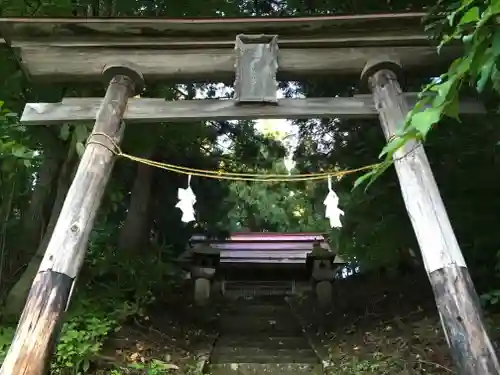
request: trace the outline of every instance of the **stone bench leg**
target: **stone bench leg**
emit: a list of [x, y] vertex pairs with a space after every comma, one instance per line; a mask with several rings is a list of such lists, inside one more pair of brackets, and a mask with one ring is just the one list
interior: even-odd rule
[[323, 280], [317, 282], [315, 286], [315, 292], [319, 307], [326, 308], [332, 307], [333, 297], [332, 281], [328, 280]]
[[200, 277], [194, 280], [194, 300], [196, 305], [202, 306], [207, 305], [210, 299], [211, 289], [211, 282], [209, 279]]
[[313, 268], [312, 277], [314, 281], [315, 294], [317, 299], [318, 305], [322, 308], [330, 308], [333, 302], [333, 292], [332, 283], [334, 279], [335, 275], [335, 270], [331, 260], [329, 259], [315, 259], [313, 264]]
[[212, 280], [215, 274], [215, 268], [203, 267], [193, 267], [191, 273], [193, 277], [194, 281], [194, 301], [196, 305], [202, 306], [207, 305], [210, 299], [212, 284]]

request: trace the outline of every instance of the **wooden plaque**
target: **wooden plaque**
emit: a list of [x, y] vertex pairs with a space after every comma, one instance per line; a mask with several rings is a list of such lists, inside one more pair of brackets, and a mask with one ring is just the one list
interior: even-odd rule
[[277, 86], [276, 75], [278, 68], [278, 48], [277, 35], [238, 35], [236, 38], [235, 53], [236, 51], [235, 67], [236, 77], [234, 85], [234, 97], [236, 104], [241, 103], [270, 103], [277, 104]]

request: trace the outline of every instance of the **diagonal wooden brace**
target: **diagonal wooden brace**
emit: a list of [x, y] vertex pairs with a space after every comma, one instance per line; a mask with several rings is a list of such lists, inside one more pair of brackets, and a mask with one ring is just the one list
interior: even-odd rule
[[[68, 304], [73, 284], [81, 268], [89, 235], [92, 229], [96, 214], [114, 163], [114, 155], [111, 149], [101, 142], [90, 142], [86, 148], [64, 202], [62, 209], [38, 272], [34, 279], [21, 317], [14, 338], [0, 370], [0, 375], [45, 375], [48, 371], [50, 362], [62, 325], [62, 316]], [[129, 65], [123, 63], [104, 67], [103, 76], [109, 78], [109, 85], [95, 122], [93, 133], [104, 134], [110, 143], [120, 144], [124, 131], [123, 118], [128, 99], [144, 86], [142, 74]]]
[[[478, 297], [470, 277], [469, 272], [448, 216], [424, 149], [421, 143], [416, 141], [410, 141], [394, 153], [395, 166], [406, 208], [416, 235], [435, 298], [442, 325], [448, 342], [457, 373], [461, 375], [491, 375], [500, 373], [500, 366], [484, 323]], [[368, 62], [361, 77], [372, 93], [386, 139], [392, 138], [404, 124], [409, 108], [398, 81], [403, 68], [397, 59], [382, 56], [379, 58]]]

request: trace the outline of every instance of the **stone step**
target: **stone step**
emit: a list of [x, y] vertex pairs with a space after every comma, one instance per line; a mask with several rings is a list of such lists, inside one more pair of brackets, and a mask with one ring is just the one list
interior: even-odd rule
[[234, 281], [232, 282], [226, 281], [224, 284], [224, 295], [227, 297], [241, 297], [280, 296], [290, 295], [295, 293], [295, 284], [292, 282], [247, 282], [249, 281], [239, 282]]
[[264, 310], [266, 309], [277, 310], [289, 308], [288, 304], [286, 304], [283, 298], [279, 297], [278, 301], [274, 298], [270, 299], [255, 298], [241, 299], [241, 298], [233, 300], [227, 303], [223, 306], [221, 311], [245, 311], [246, 309], [251, 310]]
[[211, 363], [230, 363], [235, 362], [240, 363], [294, 363], [298, 362], [303, 363], [314, 363], [319, 361], [319, 359], [311, 348], [278, 348], [256, 347], [224, 347], [216, 345], [212, 352], [211, 359]]
[[309, 345], [306, 339], [302, 336], [283, 336], [255, 335], [251, 336], [243, 335], [234, 335], [229, 334], [222, 336], [218, 339], [216, 344], [221, 346], [232, 347], [236, 346], [245, 347], [257, 347], [259, 346], [271, 348], [287, 348], [291, 347], [300, 348], [309, 348]]
[[265, 297], [239, 299], [227, 303], [221, 311], [218, 324], [220, 335], [211, 354], [209, 370], [212, 375], [262, 375], [277, 374], [296, 375], [301, 374], [318, 375], [322, 374], [322, 366], [319, 359], [308, 343], [303, 334], [300, 324], [292, 313], [289, 306], [282, 297]]
[[289, 313], [285, 314], [262, 314], [254, 315], [244, 314], [222, 315], [219, 321], [221, 323], [233, 324], [233, 323], [237, 322], [240, 324], [261, 324], [288, 325], [293, 324], [298, 325], [296, 318]]
[[287, 335], [292, 336], [298, 336], [302, 334], [302, 330], [299, 325], [285, 324], [276, 324], [274, 325], [267, 322], [253, 322], [255, 323], [246, 322], [238, 324], [233, 322], [232, 324], [228, 323], [219, 323], [219, 331], [220, 335], [246, 335], [250, 336], [267, 334], [270, 336], [283, 336]]
[[255, 296], [253, 297], [242, 297], [234, 299], [228, 301], [227, 306], [241, 305], [250, 305], [248, 306], [255, 305], [253, 306], [260, 305], [287, 305], [283, 296]]
[[296, 321], [295, 317], [291, 316], [290, 311], [283, 310], [285, 311], [276, 313], [271, 311], [265, 312], [252, 312], [248, 311], [243, 313], [235, 312], [231, 314], [226, 313], [220, 315], [220, 319], [221, 318], [228, 321], [232, 320], [239, 319], [243, 321], [265, 321], [269, 320], [287, 322], [292, 320]]
[[319, 375], [323, 374], [323, 368], [321, 364], [317, 363], [312, 364], [310, 363], [224, 363], [220, 364], [210, 364], [208, 368], [210, 375], [285, 375]]

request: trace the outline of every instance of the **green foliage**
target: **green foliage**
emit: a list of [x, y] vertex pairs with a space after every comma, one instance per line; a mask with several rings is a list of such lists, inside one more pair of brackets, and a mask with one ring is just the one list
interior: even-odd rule
[[423, 361], [421, 365], [413, 366], [406, 360], [396, 355], [391, 356], [383, 355], [381, 352], [375, 352], [371, 359], [362, 359], [355, 356], [350, 356], [345, 358], [326, 370], [326, 374], [331, 375], [353, 375], [370, 374], [393, 375], [407, 372], [410, 366], [414, 367], [412, 373], [419, 374], [428, 374], [426, 375], [438, 374], [438, 371], [434, 372], [428, 369], [429, 366]]
[[480, 297], [482, 303], [486, 306], [494, 305], [498, 305], [500, 302], [500, 291], [498, 288], [487, 293], [482, 294]]
[[442, 0], [428, 15], [428, 30], [438, 30], [438, 36], [441, 40], [438, 50], [451, 43], [460, 42], [464, 48], [464, 54], [453, 62], [445, 73], [425, 86], [421, 92], [419, 101], [409, 113], [402, 129], [383, 149], [379, 157], [384, 157], [383, 161], [377, 169], [366, 174], [356, 181], [355, 187], [366, 181], [372, 182], [392, 163], [395, 152], [411, 140], [424, 141], [431, 130], [437, 125], [444, 116], [459, 120], [459, 108], [460, 90], [465, 86], [473, 87], [479, 93], [483, 93], [489, 83], [495, 92], [500, 93], [500, 31], [498, 27], [500, 10], [500, 0], [483, 1], [471, 0], [461, 0], [453, 9], [442, 12]]
[[4, 177], [2, 180], [6, 181], [17, 168], [21, 164], [27, 167], [31, 167], [31, 160], [35, 157], [34, 152], [25, 145], [27, 139], [26, 128], [18, 124], [18, 116], [4, 107], [4, 102], [0, 100], [0, 152], [1, 170]]
[[[185, 248], [187, 239], [194, 233], [219, 234], [225, 230], [310, 231], [328, 231], [343, 255], [367, 268], [396, 263], [399, 249], [417, 248], [393, 171], [389, 169], [392, 154], [409, 139], [426, 139], [427, 150], [455, 228], [469, 260], [490, 269], [498, 247], [497, 218], [500, 209], [495, 188], [500, 182], [493, 171], [497, 168], [495, 151], [485, 145], [498, 138], [497, 125], [474, 120], [474, 132], [451, 129], [449, 118], [457, 118], [458, 91], [470, 84], [478, 92], [498, 91], [499, 32], [494, 26], [499, 1], [483, 3], [469, 0], [442, 15], [444, 22], [431, 24], [442, 36], [443, 44], [457, 41], [468, 47], [465, 55], [454, 62], [440, 80], [426, 86], [422, 99], [409, 116], [404, 132], [382, 150], [385, 161], [363, 182], [379, 180], [367, 193], [351, 190], [354, 180], [349, 175], [334, 184], [345, 214], [341, 233], [330, 231], [324, 213], [326, 182], [298, 183], [270, 183], [223, 182], [193, 178], [193, 186], [198, 198], [196, 227], [180, 223], [180, 212], [175, 208], [177, 188], [186, 185], [186, 177], [159, 170], [152, 171], [149, 184], [142, 180], [136, 185], [149, 187], [136, 195], [134, 187], [139, 175], [137, 164], [123, 160], [117, 161], [92, 233], [85, 261], [52, 364], [53, 374], [90, 373], [107, 337], [129, 319], [140, 319], [151, 304], [168, 297], [169, 290], [180, 280], [172, 259]], [[83, 125], [55, 127], [23, 127], [18, 124], [18, 114], [26, 101], [61, 100], [61, 88], [38, 87], [28, 84], [15, 64], [0, 56], [0, 95], [15, 113], [6, 110], [0, 102], [0, 281], [15, 281], [25, 264], [13, 242], [27, 234], [21, 231], [23, 219], [35, 197], [34, 182], [40, 178], [40, 166], [53, 145], [82, 154], [89, 128]], [[261, 173], [284, 172], [282, 158], [285, 152], [279, 135], [258, 135], [252, 121], [137, 125], [128, 127], [123, 147], [126, 152], [164, 162], [212, 170], [223, 166], [232, 171]], [[354, 2], [253, 1], [191, 0], [176, 4], [160, 0], [147, 2], [46, 0], [35, 2], [7, 0], [0, 7], [1, 16], [71, 16], [75, 10], [80, 16], [135, 16], [172, 17], [256, 15], [296, 15], [388, 12], [387, 4], [366, 3], [359, 9]], [[348, 169], [374, 163], [384, 141], [377, 122], [362, 120], [313, 120], [296, 122], [300, 129], [297, 171], [304, 173], [325, 169]], [[295, 84], [281, 83], [288, 95], [329, 96], [354, 94], [353, 82], [321, 80]], [[133, 200], [143, 194], [144, 208], [134, 219], [147, 241], [125, 252], [117, 245]], [[191, 99], [200, 91], [213, 98], [218, 91], [216, 84], [186, 84], [148, 88], [147, 95], [175, 99]], [[383, 358], [353, 360], [337, 370], [339, 375], [402, 369], [397, 359]], [[43, 228], [37, 239], [47, 232], [50, 214], [58, 188], [59, 170], [48, 185], [47, 193], [34, 215]], [[137, 364], [135, 370], [155, 375], [175, 368], [160, 360]], [[420, 10], [429, 1], [392, 2], [390, 11]], [[102, 96], [104, 88], [68, 86], [68, 91], [78, 96]], [[0, 357], [5, 354], [15, 329], [4, 326], [0, 332]], [[498, 294], [494, 292], [482, 299], [498, 303]], [[112, 374], [130, 373], [131, 369], [111, 371]], [[23, 249], [31, 258], [36, 249]], [[423, 81], [411, 83], [420, 88]], [[438, 121], [439, 129], [430, 131]]]
[[148, 363], [133, 363], [130, 367], [137, 370], [141, 370], [143, 374], [148, 375], [159, 375], [172, 370], [179, 370], [178, 366], [161, 361], [156, 358]]
[[0, 361], [3, 361], [7, 352], [13, 337], [15, 333], [15, 328], [13, 327], [3, 326], [1, 327], [0, 328]]
[[[245, 228], [251, 231], [259, 231], [264, 230], [274, 232], [325, 232], [328, 228], [328, 223], [324, 216], [324, 208], [318, 211], [307, 195], [316, 182], [274, 182], [270, 183], [264, 182], [246, 182], [236, 181], [229, 184], [229, 194], [227, 201], [234, 206], [229, 213], [229, 227], [231, 231], [238, 231]], [[276, 162], [270, 173], [287, 173], [282, 162]], [[253, 170], [249, 173], [265, 173], [261, 170]]]
[[86, 306], [88, 308], [73, 309], [71, 315], [68, 320], [64, 325], [51, 366], [52, 374], [82, 374], [87, 372], [91, 366], [91, 362], [101, 350], [103, 342], [107, 335], [117, 327], [118, 322], [108, 316], [103, 311], [93, 310]]
[[[126, 260], [122, 263], [102, 257], [91, 257], [92, 261], [83, 271], [88, 281], [86, 285], [77, 288], [59, 339], [54, 357], [51, 363], [51, 374], [72, 375], [87, 373], [98, 356], [108, 335], [119, 329], [122, 323], [132, 317], [139, 317], [144, 316], [145, 309], [154, 301], [152, 297], [154, 290], [147, 289], [156, 286], [168, 291], [168, 283], [159, 286], [158, 274], [168, 275], [170, 265], [158, 264], [158, 260], [152, 256], [150, 261], [142, 265], [135, 263], [133, 267]], [[0, 327], [0, 359], [4, 357], [14, 334], [14, 327]], [[156, 374], [169, 365], [158, 362], [151, 363], [147, 370], [149, 374]], [[111, 271], [120, 278], [104, 282], [100, 280], [99, 275], [107, 275]], [[91, 245], [91, 250], [114, 258], [111, 252], [103, 253], [103, 248], [98, 249]], [[139, 284], [137, 280], [148, 280], [150, 284]], [[157, 274], [153, 274], [156, 264]]]
[[[100, 351], [104, 338], [117, 326], [117, 322], [93, 311], [73, 309], [72, 313], [64, 325], [62, 331], [51, 366], [51, 373], [56, 374], [73, 375], [85, 373], [90, 368], [91, 362]], [[0, 327], [0, 359], [4, 359], [15, 332], [15, 327]]]

